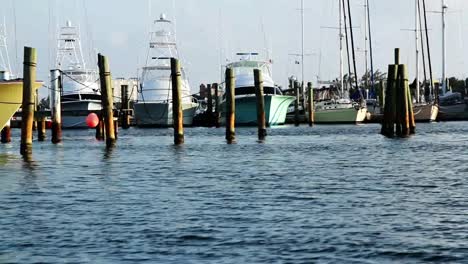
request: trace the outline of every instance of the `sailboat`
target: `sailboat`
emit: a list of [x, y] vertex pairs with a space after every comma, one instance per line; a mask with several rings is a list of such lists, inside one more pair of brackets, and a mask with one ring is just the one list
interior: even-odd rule
[[[170, 62], [171, 58], [179, 58], [179, 54], [177, 49], [175, 32], [172, 22], [166, 18], [165, 14], [161, 14], [160, 18], [154, 22], [154, 29], [150, 34], [149, 48], [145, 66], [142, 69], [142, 73], [140, 79], [140, 86], [137, 100], [134, 104], [134, 111], [136, 124], [140, 127], [171, 127], [173, 123], [172, 112], [172, 92], [171, 71]], [[183, 67], [182, 70], [182, 91], [183, 124], [187, 126], [192, 125], [194, 115], [199, 105], [191, 94], [191, 89]]]
[[439, 114], [438, 121], [444, 121], [459, 120], [465, 118], [467, 114], [468, 106], [465, 102], [460, 93], [455, 93], [448, 91], [449, 83], [446, 77], [446, 23], [445, 18], [448, 7], [445, 2], [445, 0], [442, 0], [442, 12], [441, 10], [442, 18], [442, 93], [439, 97]]
[[[294, 101], [295, 97], [284, 95], [279, 87], [274, 83], [272, 75], [272, 62], [269, 60], [264, 61], [257, 59], [258, 53], [236, 53], [240, 57], [239, 61], [230, 63], [225, 67], [233, 69], [236, 78], [235, 87], [235, 100], [236, 110], [235, 121], [237, 125], [241, 125], [248, 126], [257, 124], [257, 117], [255, 88], [254, 75], [254, 69], [260, 69], [262, 73], [264, 90], [264, 95], [266, 122], [267, 126], [284, 125], [289, 105]], [[222, 116], [225, 116], [225, 101], [221, 104]], [[225, 121], [224, 117], [222, 120]]]
[[420, 0], [415, 0], [415, 46], [416, 66], [415, 73], [416, 71], [415, 86], [415, 96], [414, 100], [415, 102], [413, 108], [415, 120], [417, 122], [431, 122], [436, 120], [439, 111], [439, 107], [436, 99], [432, 102], [426, 102], [421, 94], [421, 90], [419, 74], [420, 68], [420, 44], [419, 39], [420, 33], [420, 21], [421, 17], [420, 10]]
[[65, 26], [61, 27], [59, 33], [55, 68], [61, 70], [61, 76], [62, 94], [61, 98], [62, 110], [62, 128], [86, 128], [87, 126], [85, 121], [88, 114], [95, 111], [99, 111], [102, 109], [101, 102], [101, 96], [98, 79], [97, 67], [87, 68], [83, 55], [80, 36], [79, 27], [72, 25], [72, 21], [67, 21]]
[[[339, 85], [341, 90], [338, 96], [323, 98], [315, 103], [315, 114], [314, 112], [315, 123], [333, 124], [340, 123], [360, 123], [365, 120], [367, 111], [365, 104], [354, 102], [349, 98], [348, 93], [344, 88], [343, 65], [343, 38], [348, 36], [343, 33], [344, 5], [344, 1], [339, 0], [339, 26], [340, 48], [340, 74]], [[352, 30], [352, 26], [350, 24], [350, 30]], [[361, 93], [361, 101], [363, 99]], [[356, 87], [358, 88], [357, 82]]]

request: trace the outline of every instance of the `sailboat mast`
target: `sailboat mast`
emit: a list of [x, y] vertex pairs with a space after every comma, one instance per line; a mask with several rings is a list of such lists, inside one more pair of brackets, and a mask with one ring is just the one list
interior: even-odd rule
[[344, 80], [343, 75], [344, 75], [343, 56], [343, 37], [344, 37], [342, 29], [343, 25], [343, 7], [341, 3], [341, 0], [338, 0], [339, 4], [339, 28], [340, 48], [340, 80], [341, 92], [341, 96], [344, 96]]
[[356, 88], [359, 92], [360, 98], [361, 100], [365, 99], [363, 97], [362, 91], [359, 88], [358, 81], [358, 77], [356, 64], [356, 60], [354, 44], [353, 27], [352, 22], [351, 9], [350, 0], [347, 0], [348, 13], [349, 25], [350, 34], [351, 40], [351, 44], [353, 60], [353, 65], [355, 77], [355, 82]]
[[367, 15], [368, 17], [367, 6], [367, 1], [365, 0], [364, 5], [365, 17], [364, 21], [365, 41], [364, 45], [365, 63], [365, 83], [366, 95], [366, 99], [369, 99], [369, 95], [368, 74], [368, 25], [367, 21], [368, 23]]
[[418, 3], [418, 8], [419, 16], [418, 21], [419, 19], [420, 37], [421, 53], [422, 61], [423, 75], [424, 73], [423, 81], [424, 87], [423, 91], [425, 91], [426, 86], [427, 82], [427, 76], [426, 65], [424, 40], [423, 31], [422, 19], [421, 14], [422, 14], [421, 7], [421, 2], [422, 1], [418, 0], [417, 5]]
[[448, 8], [446, 4], [445, 5], [445, 0], [442, 0], [442, 93], [445, 94], [447, 90], [446, 71], [446, 9]]
[[352, 77], [351, 66], [350, 57], [351, 59], [349, 48], [348, 29], [347, 22], [346, 9], [345, 0], [342, 0], [343, 15], [344, 27], [344, 35], [346, 42], [347, 63], [348, 67], [348, 78], [349, 86], [348, 90], [352, 88]]
[[415, 79], [416, 91], [416, 102], [420, 104], [420, 95], [419, 76], [419, 72], [420, 68], [419, 61], [419, 33], [420, 30], [419, 25], [419, 0], [416, 0], [415, 3], [415, 39], [416, 59], [416, 67], [415, 71], [416, 75]]
[[304, 0], [301, 0], [301, 23], [302, 33], [302, 37], [301, 42], [302, 40], [301, 55], [301, 63], [302, 69], [301, 68], [302, 79], [301, 77], [302, 85], [302, 89], [304, 89], [304, 45], [305, 47], [304, 40], [304, 33], [305, 35], [304, 26]]
[[372, 37], [371, 24], [370, 13], [369, 0], [365, 0], [367, 1], [367, 19], [369, 38], [369, 42], [370, 60], [370, 71], [371, 85], [371, 89], [373, 92], [375, 88], [374, 85], [375, 80], [374, 79], [374, 73], [373, 56]]
[[427, 50], [428, 62], [429, 69], [430, 85], [431, 94], [435, 97], [435, 102], [437, 105], [438, 101], [438, 89], [437, 92], [434, 88], [432, 65], [430, 47], [429, 36], [428, 32], [427, 17], [426, 0], [422, 0], [423, 6], [424, 25], [424, 29], [425, 33]]

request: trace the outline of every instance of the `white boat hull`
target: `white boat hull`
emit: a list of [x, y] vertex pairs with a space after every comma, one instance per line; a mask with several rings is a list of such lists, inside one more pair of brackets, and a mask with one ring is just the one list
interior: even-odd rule
[[354, 124], [364, 122], [365, 118], [366, 118], [367, 108], [354, 109], [356, 108], [347, 108], [329, 109], [317, 111], [314, 114], [314, 119], [315, 123], [320, 124]]

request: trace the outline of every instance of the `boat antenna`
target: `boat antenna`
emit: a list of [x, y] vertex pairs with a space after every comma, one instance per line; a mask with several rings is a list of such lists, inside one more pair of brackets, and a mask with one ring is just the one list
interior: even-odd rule
[[351, 40], [351, 44], [353, 60], [353, 65], [355, 76], [355, 82], [356, 88], [359, 92], [359, 93], [361, 100], [363, 100], [363, 96], [362, 92], [359, 88], [358, 83], [358, 77], [357, 73], [356, 60], [354, 44], [353, 28], [352, 23], [351, 8], [350, 4], [350, 0], [347, 0], [348, 11], [349, 25], [350, 34]]
[[13, 9], [14, 27], [14, 33], [15, 51], [15, 59], [16, 71], [18, 74], [19, 77], [19, 64], [18, 49], [17, 30], [17, 26], [16, 7], [16, 1], [14, 0], [12, 0]]
[[262, 15], [261, 17], [261, 28], [264, 40], [265, 49], [266, 59], [268, 62], [271, 58], [270, 49], [269, 47], [269, 44], [266, 33], [265, 28], [263, 17]]
[[369, 4], [369, 0], [366, 0], [367, 10], [367, 21], [369, 37], [369, 44], [370, 60], [370, 64], [371, 70], [370, 68], [371, 87], [371, 91], [373, 91], [374, 93], [375, 87], [374, 71], [373, 56], [372, 36], [371, 26], [370, 9]]
[[176, 43], [177, 43], [177, 24], [176, 7], [176, 1], [174, 0], [172, 2], [173, 11], [173, 15], [174, 35]]
[[91, 27], [89, 22], [87, 5], [86, 4], [85, 0], [82, 0], [82, 5], [83, 5], [85, 21], [86, 33], [88, 41], [88, 50], [89, 54], [87, 55], [91, 58], [88, 59], [92, 60], [89, 62], [93, 65], [95, 65], [98, 63], [95, 63], [97, 55], [98, 54], [94, 54], [95, 50], [94, 45], [94, 41], [93, 39]]

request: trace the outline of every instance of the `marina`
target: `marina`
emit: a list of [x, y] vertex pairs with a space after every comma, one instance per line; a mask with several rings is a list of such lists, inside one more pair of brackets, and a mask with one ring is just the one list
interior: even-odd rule
[[[120, 11], [128, 15], [111, 20], [95, 13], [104, 3], [79, 0], [42, 2], [47, 14], [48, 34], [35, 35], [45, 20], [40, 15], [35, 29], [24, 26], [26, 18], [16, 19], [38, 8], [38, 3], [20, 3], [13, 0], [6, 4], [0, 31], [0, 209], [0, 263], [450, 263], [464, 263], [468, 257], [465, 241], [468, 236], [465, 208], [467, 187], [464, 177], [468, 171], [468, 80], [465, 76], [462, 20], [454, 22], [455, 10], [464, 10], [468, 5], [458, 0], [396, 0], [398, 4], [361, 0], [305, 1], [258, 3], [220, 3], [149, 0], [145, 3], [114, 2], [110, 18]], [[199, 14], [210, 14], [210, 20], [199, 19]], [[453, 40], [459, 27], [459, 44]], [[268, 16], [258, 13], [259, 4]], [[401, 14], [397, 24], [392, 14]]]

